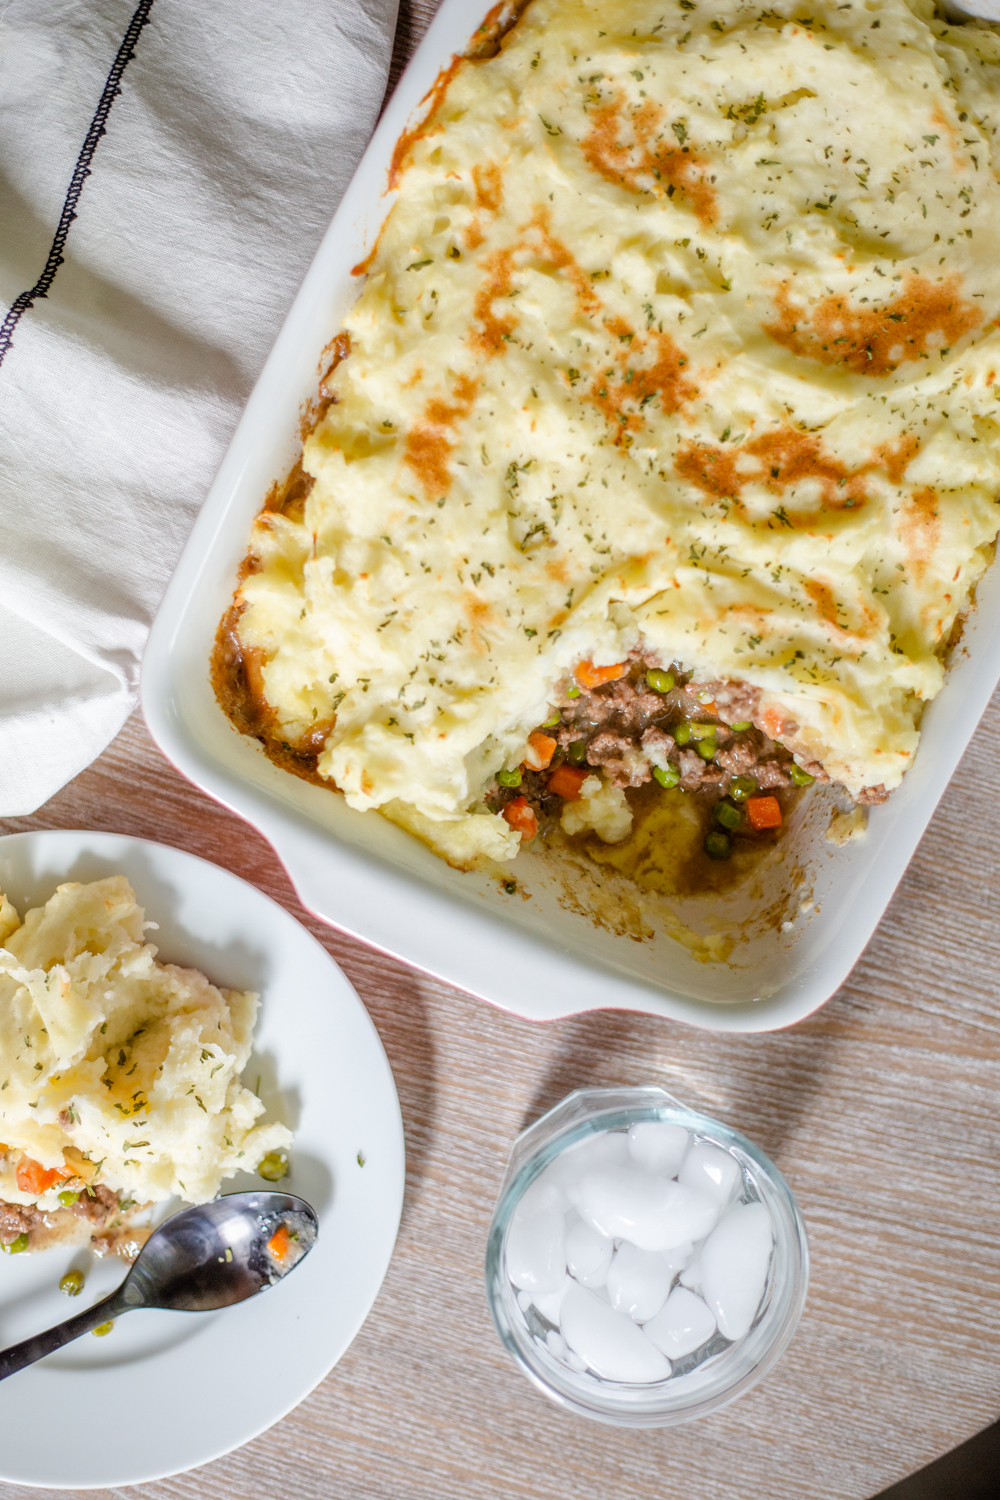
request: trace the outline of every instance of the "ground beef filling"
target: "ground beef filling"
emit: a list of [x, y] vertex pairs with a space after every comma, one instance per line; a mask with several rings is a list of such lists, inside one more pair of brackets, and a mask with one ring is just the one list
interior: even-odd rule
[[[760, 790], [791, 786], [791, 756], [754, 723], [758, 695], [753, 688], [694, 683], [675, 670], [676, 686], [665, 694], [651, 691], [646, 683], [647, 665], [641, 660], [631, 665], [625, 676], [567, 700], [561, 710], [561, 724], [552, 732], [564, 754], [574, 747], [574, 757], [582, 756], [580, 763], [600, 769], [604, 777], [620, 787], [638, 787], [651, 779], [653, 764], [676, 763], [682, 788], [691, 791], [712, 787], [725, 794], [733, 778], [752, 775]], [[708, 760], [683, 736], [682, 725], [714, 724], [714, 759]], [[732, 724], [746, 724], [746, 729], [734, 730]]]
[[0, 1201], [0, 1244], [9, 1245], [16, 1241], [23, 1232], [30, 1236], [32, 1229], [36, 1227], [43, 1216], [38, 1208]]
[[92, 1240], [105, 1234], [120, 1220], [123, 1212], [118, 1195], [105, 1185], [82, 1190], [73, 1205], [53, 1210], [42, 1210], [36, 1205], [21, 1205], [0, 1200], [0, 1245], [11, 1246], [25, 1233], [28, 1237], [28, 1249], [36, 1249], [62, 1238], [80, 1238], [78, 1220], [86, 1220]]
[[[694, 681], [679, 665], [664, 669], [636, 653], [620, 669], [621, 675], [593, 686], [579, 686], [588, 674], [578, 669], [576, 681], [567, 680], [549, 720], [532, 736], [545, 756], [555, 742], [547, 765], [536, 771], [527, 762], [518, 773], [502, 773], [486, 800], [518, 828], [517, 810], [527, 804], [542, 830], [560, 816], [565, 797], [552, 787], [565, 786], [566, 778], [556, 774], [563, 765], [597, 773], [626, 793], [656, 779], [661, 786], [699, 795], [711, 826], [712, 806], [726, 799], [736, 809], [754, 795], [773, 795], [783, 814], [801, 786], [829, 779], [818, 764], [798, 765], [789, 751], [770, 737], [760, 722], [759, 691], [745, 684]], [[741, 834], [753, 836], [757, 830], [742, 818]], [[736, 822], [721, 822], [723, 827], [736, 828]]]

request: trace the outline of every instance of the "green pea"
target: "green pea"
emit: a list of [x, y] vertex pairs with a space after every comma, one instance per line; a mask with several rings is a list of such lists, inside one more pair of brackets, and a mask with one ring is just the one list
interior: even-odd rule
[[3, 1252], [9, 1254], [16, 1254], [27, 1250], [29, 1243], [29, 1237], [27, 1233], [23, 1232], [9, 1243], [3, 1243], [2, 1248]]
[[691, 738], [691, 725], [686, 722], [682, 722], [672, 727], [671, 730], [675, 743], [682, 746], [688, 744]]
[[693, 722], [689, 725], [690, 729], [691, 738], [697, 741], [708, 739], [714, 739], [716, 735], [718, 726], [714, 723], [706, 722]]
[[63, 1190], [58, 1195], [59, 1202], [65, 1208], [70, 1208], [75, 1204], [79, 1197], [79, 1192], [71, 1190]]
[[742, 811], [727, 801], [719, 801], [714, 808], [714, 815], [716, 820], [724, 829], [733, 830], [741, 824], [743, 817]]
[[279, 1152], [271, 1152], [264, 1156], [258, 1165], [258, 1174], [267, 1181], [276, 1182], [288, 1175], [289, 1167], [287, 1157]]
[[678, 786], [680, 778], [678, 769], [670, 762], [665, 768], [652, 766], [652, 777], [662, 788], [669, 789]]
[[807, 786], [814, 783], [815, 778], [793, 761], [788, 767], [789, 775], [793, 783], [798, 786]]
[[508, 788], [515, 788], [520, 786], [522, 781], [522, 773], [519, 767], [512, 770], [502, 770], [497, 772], [496, 779], [499, 785]]
[[581, 689], [577, 686], [571, 686], [567, 691], [566, 696], [571, 699], [575, 699], [581, 696]]
[[675, 687], [676, 677], [672, 670], [652, 669], [646, 672], [646, 681], [650, 688], [656, 692], [663, 694], [670, 692]]
[[695, 751], [706, 761], [710, 761], [714, 758], [716, 751], [716, 746], [713, 739], [709, 740], [702, 739], [696, 742], [694, 746]]
[[744, 801], [758, 790], [756, 784], [752, 778], [745, 776], [738, 776], [731, 782], [728, 793], [729, 797], [737, 802]]
[[570, 764], [577, 766], [583, 764], [586, 758], [587, 745], [586, 741], [581, 740], [572, 743], [568, 746], [566, 757]]
[[544, 721], [541, 727], [545, 728], [554, 727], [561, 723], [561, 713], [557, 708], [549, 718]]
[[731, 844], [727, 834], [712, 829], [706, 836], [704, 842], [705, 853], [711, 858], [719, 860], [729, 859], [731, 852]]
[[68, 1296], [75, 1297], [82, 1292], [84, 1285], [84, 1276], [82, 1271], [75, 1269], [67, 1272], [59, 1281], [59, 1290]]
[[109, 1334], [112, 1330], [114, 1326], [114, 1321], [110, 1320], [95, 1327], [92, 1331], [93, 1335], [97, 1337], [103, 1337]]
[[752, 728], [751, 721], [738, 721], [732, 723], [730, 726], [731, 730], [735, 732], [744, 732]]

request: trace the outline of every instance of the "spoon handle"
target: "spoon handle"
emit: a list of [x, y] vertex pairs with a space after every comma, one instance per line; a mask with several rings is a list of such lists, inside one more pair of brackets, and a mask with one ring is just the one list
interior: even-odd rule
[[135, 1306], [134, 1302], [126, 1302], [119, 1287], [105, 1298], [61, 1323], [0, 1352], [0, 1379], [6, 1378], [89, 1331]]

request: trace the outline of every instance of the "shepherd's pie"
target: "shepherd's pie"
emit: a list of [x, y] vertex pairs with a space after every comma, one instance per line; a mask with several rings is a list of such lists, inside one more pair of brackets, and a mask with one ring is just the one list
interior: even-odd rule
[[947, 645], [990, 557], [1000, 521], [1000, 333], [999, 39], [985, 24], [949, 25], [926, 1], [530, 0], [500, 41], [455, 60], [435, 86], [424, 120], [397, 145], [390, 184], [397, 193], [332, 356], [300, 467], [257, 518], [233, 606], [220, 629], [214, 677], [230, 713], [283, 763], [337, 787], [353, 808], [380, 810], [458, 865], [509, 858], [554, 804], [568, 834], [590, 827], [613, 843], [629, 832], [628, 789], [654, 779], [744, 801], [818, 776], [869, 802], [897, 788], [916, 751], [921, 707], [941, 689]]
[[148, 923], [126, 878], [114, 876], [87, 884], [62, 884], [44, 906], [27, 911], [22, 919], [0, 892], [0, 1245], [9, 1250], [40, 1248], [54, 1239], [94, 1236], [108, 1245], [133, 1208], [178, 1195], [192, 1203], [215, 1197], [224, 1179], [257, 1166], [264, 1154], [287, 1148], [292, 1135], [281, 1123], [259, 1123], [265, 1106], [239, 1079], [250, 1053], [259, 997], [253, 993], [218, 989], [199, 971], [157, 961], [155, 946], [144, 941]]

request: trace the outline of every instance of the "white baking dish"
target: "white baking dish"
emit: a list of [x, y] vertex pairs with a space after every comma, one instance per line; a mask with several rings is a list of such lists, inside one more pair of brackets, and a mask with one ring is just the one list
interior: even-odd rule
[[830, 794], [817, 788], [808, 797], [754, 903], [725, 900], [684, 908], [682, 921], [703, 931], [736, 930], [738, 941], [729, 961], [706, 962], [659, 925], [653, 936], [641, 936], [645, 919], [623, 888], [582, 900], [576, 874], [561, 877], [538, 855], [526, 850], [515, 866], [518, 890], [508, 895], [496, 879], [453, 871], [412, 838], [374, 813], [353, 812], [338, 795], [274, 768], [256, 743], [235, 731], [214, 700], [207, 668], [217, 625], [230, 600], [253, 520], [272, 482], [283, 477], [297, 457], [300, 412], [315, 396], [324, 354], [359, 286], [350, 269], [364, 258], [392, 201], [384, 192], [393, 147], [451, 54], [464, 50], [481, 14], [476, 0], [445, 0], [391, 101], [311, 267], [244, 413], [155, 621], [143, 667], [142, 702], [149, 728], [162, 750], [193, 783], [246, 818], [271, 841], [304, 904], [326, 921], [430, 973], [528, 1018], [545, 1019], [604, 1006], [644, 1010], [718, 1030], [755, 1031], [789, 1025], [811, 1013], [843, 983], [874, 930], [992, 693], [1000, 671], [1000, 576], [991, 568], [943, 691], [925, 714], [920, 752], [902, 787], [885, 806], [873, 809], [867, 837], [839, 851], [824, 842]]

